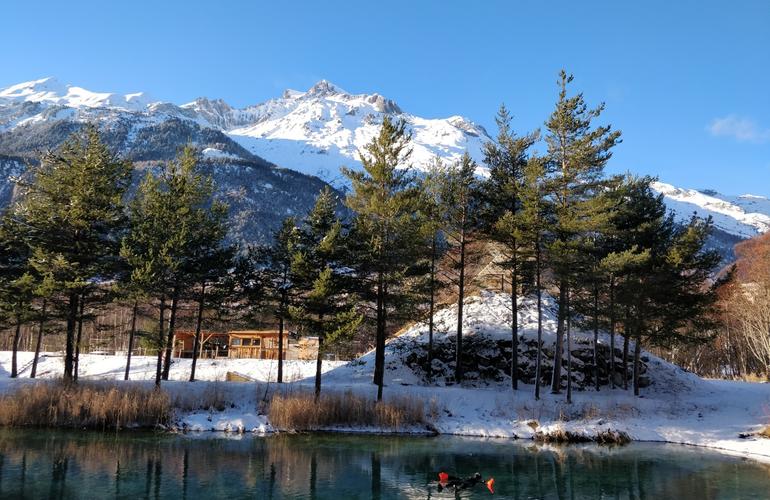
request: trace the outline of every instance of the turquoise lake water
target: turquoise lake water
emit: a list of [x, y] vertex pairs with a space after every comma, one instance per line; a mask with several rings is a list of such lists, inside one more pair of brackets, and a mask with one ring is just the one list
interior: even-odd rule
[[[558, 499], [711, 499], [770, 498], [770, 466], [702, 449], [674, 445], [638, 443], [623, 447], [575, 446], [541, 446], [522, 441], [476, 439], [455, 437], [410, 437], [307, 434], [228, 438], [197, 435], [0, 430], [0, 498], [79, 498], [90, 499], [117, 498], [332, 499], [469, 498]], [[495, 477], [496, 493], [493, 497], [482, 484], [458, 493], [437, 490], [437, 475], [441, 471], [465, 477], [479, 471], [485, 479]]]

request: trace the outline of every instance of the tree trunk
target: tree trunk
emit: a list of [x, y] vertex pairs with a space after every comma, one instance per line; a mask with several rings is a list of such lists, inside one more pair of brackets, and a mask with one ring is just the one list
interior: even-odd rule
[[462, 329], [464, 302], [465, 260], [466, 241], [464, 230], [460, 236], [460, 254], [459, 271], [458, 294], [458, 310], [457, 321], [456, 344], [456, 357], [455, 382], [460, 383], [463, 378], [462, 356], [463, 346], [462, 348], [463, 333]]
[[17, 356], [20, 338], [21, 338], [21, 319], [18, 314], [15, 319], [16, 324], [15, 329], [13, 340], [12, 351], [12, 367], [10, 377], [15, 379], [18, 375], [18, 367]]
[[633, 381], [634, 395], [639, 397], [639, 385], [640, 367], [641, 345], [641, 328], [642, 327], [638, 326], [636, 331], [635, 340], [634, 356]]
[[566, 280], [562, 279], [560, 283], [556, 339], [554, 350], [554, 362], [551, 387], [551, 394], [559, 394], [561, 389], [561, 374], [562, 364], [564, 335], [566, 311], [567, 307], [567, 291], [568, 286]]
[[539, 235], [536, 240], [536, 283], [537, 305], [537, 320], [538, 324], [537, 337], [537, 348], [535, 378], [535, 399], [540, 400], [540, 385], [542, 358], [542, 298], [541, 275], [541, 253], [539, 239]]
[[377, 398], [378, 402], [382, 400], [382, 396], [384, 380], [384, 347], [385, 341], [384, 292], [384, 272], [379, 270], [378, 277], [376, 308], [377, 309], [375, 358], [374, 383], [378, 385]]
[[572, 404], [572, 380], [571, 376], [572, 372], [572, 366], [571, 323], [570, 298], [568, 293], [567, 298], [567, 311], [566, 326], [567, 348], [567, 403]]
[[124, 380], [129, 380], [130, 369], [132, 353], [136, 330], [136, 321], [138, 306], [138, 300], [135, 300], [132, 310], [132, 314], [131, 327], [129, 334], [129, 338], [127, 356], [127, 360], [124, 377]]
[[593, 309], [593, 328], [594, 332], [593, 359], [593, 367], [595, 382], [595, 388], [597, 392], [600, 390], [599, 374], [598, 359], [599, 361], [598, 350], [599, 324], [599, 292], [598, 283], [594, 280], [593, 289], [594, 300]]
[[191, 382], [195, 381], [195, 376], [198, 354], [198, 349], [200, 342], [202, 319], [205, 303], [205, 291], [206, 285], [204, 281], [201, 286], [201, 292], [199, 300], [196, 323], [192, 355], [191, 372], [189, 380]]
[[165, 310], [166, 309], [165, 296], [162, 296], [160, 300], [159, 311], [159, 322], [158, 329], [159, 327], [157, 342], [157, 360], [155, 384], [156, 388], [160, 388], [162, 379], [163, 351], [164, 336]]
[[75, 330], [77, 319], [79, 294], [76, 292], [69, 293], [68, 309], [66, 323], [66, 339], [65, 348], [64, 371], [63, 378], [65, 382], [69, 382], [73, 381], [75, 342]]
[[279, 344], [278, 349], [277, 383], [283, 383], [283, 364], [284, 352], [283, 347], [284, 341], [284, 313], [286, 306], [287, 299], [285, 289], [281, 293], [281, 302], [279, 308], [279, 331], [278, 340]]
[[175, 332], [175, 326], [179, 291], [178, 293], [178, 288], [175, 288], [172, 298], [169, 323], [165, 349], [165, 357], [162, 376], [163, 380], [169, 380], [171, 362]]
[[615, 369], [615, 317], [614, 276], [610, 278], [609, 299], [609, 306], [610, 340], [610, 359], [609, 380], [610, 386], [613, 390], [615, 387], [614, 381]]
[[79, 312], [77, 320], [77, 335], [75, 347], [75, 358], [74, 375], [73, 379], [76, 381], [78, 380], [79, 372], [79, 364], [80, 348], [82, 336], [83, 318], [84, 312], [85, 296], [81, 295], [80, 299], [79, 308]]
[[37, 337], [35, 350], [31, 372], [30, 377], [34, 379], [36, 377], [37, 367], [42, 346], [42, 341], [44, 329], [44, 325], [46, 316], [46, 312], [47, 300], [43, 298], [41, 310]]
[[429, 332], [427, 362], [427, 380], [431, 384], [433, 376], [432, 372], [433, 350], [434, 316], [435, 300], [435, 278], [437, 245], [436, 234], [434, 234], [432, 239], [430, 277], [430, 292], [429, 313], [428, 334]]
[[315, 402], [317, 403], [320, 397], [321, 387], [322, 368], [323, 352], [323, 335], [319, 335], [318, 340], [318, 350], [316, 362], [315, 383]]
[[517, 266], [517, 255], [514, 247], [513, 256], [513, 266], [511, 272], [511, 297], [512, 319], [511, 323], [512, 345], [511, 368], [511, 382], [513, 391], [518, 389], [518, 301], [517, 292], [518, 284], [517, 275], [518, 271]]
[[630, 313], [627, 305], [625, 309], [624, 333], [623, 356], [622, 362], [623, 366], [623, 386], [624, 390], [628, 390], [628, 365], [629, 343], [629, 338], [631, 334], [630, 329]]

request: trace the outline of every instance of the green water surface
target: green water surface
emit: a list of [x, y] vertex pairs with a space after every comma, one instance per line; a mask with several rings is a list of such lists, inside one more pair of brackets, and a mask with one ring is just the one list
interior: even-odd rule
[[770, 498], [770, 466], [698, 448], [659, 444], [633, 444], [625, 447], [571, 446], [537, 446], [530, 442], [449, 437], [408, 437], [319, 434], [223, 437], [211, 435], [170, 435], [166, 434], [74, 432], [0, 429], [0, 498], [75, 498], [272, 499], [287, 498], [344, 500], [349, 499], [456, 498], [455, 492], [437, 492], [436, 478], [439, 470], [466, 477], [478, 471], [486, 478], [495, 477], [496, 493], [493, 497], [482, 484], [456, 495], [461, 498], [636, 499], [697, 499]]

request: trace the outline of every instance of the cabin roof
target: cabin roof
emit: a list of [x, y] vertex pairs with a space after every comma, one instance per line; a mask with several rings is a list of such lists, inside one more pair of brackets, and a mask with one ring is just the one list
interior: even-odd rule
[[278, 331], [272, 330], [237, 330], [235, 331], [229, 331], [228, 334], [233, 337], [241, 338], [248, 337], [278, 337]]

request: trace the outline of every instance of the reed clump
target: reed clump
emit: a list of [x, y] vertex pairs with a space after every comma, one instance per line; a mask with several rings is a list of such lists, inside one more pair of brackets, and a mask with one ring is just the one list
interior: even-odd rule
[[600, 431], [593, 435], [569, 431], [561, 428], [557, 428], [546, 432], [539, 431], [534, 434], [534, 441], [542, 443], [550, 443], [563, 444], [580, 443], [595, 442], [600, 445], [624, 445], [632, 442], [630, 437], [626, 432], [609, 430]]
[[325, 393], [316, 401], [313, 393], [303, 392], [273, 395], [268, 412], [269, 420], [274, 427], [284, 430], [306, 431], [328, 429], [353, 428], [369, 428], [373, 427], [398, 431], [406, 428], [427, 424], [422, 401], [414, 398], [403, 396], [380, 402], [348, 392], [343, 393]]
[[77, 384], [58, 382], [25, 385], [14, 392], [0, 397], [0, 426], [34, 427], [86, 428], [91, 429], [119, 429], [127, 427], [148, 428], [167, 424], [171, 418], [172, 408], [170, 399], [166, 392], [133, 386], [81, 382]]

